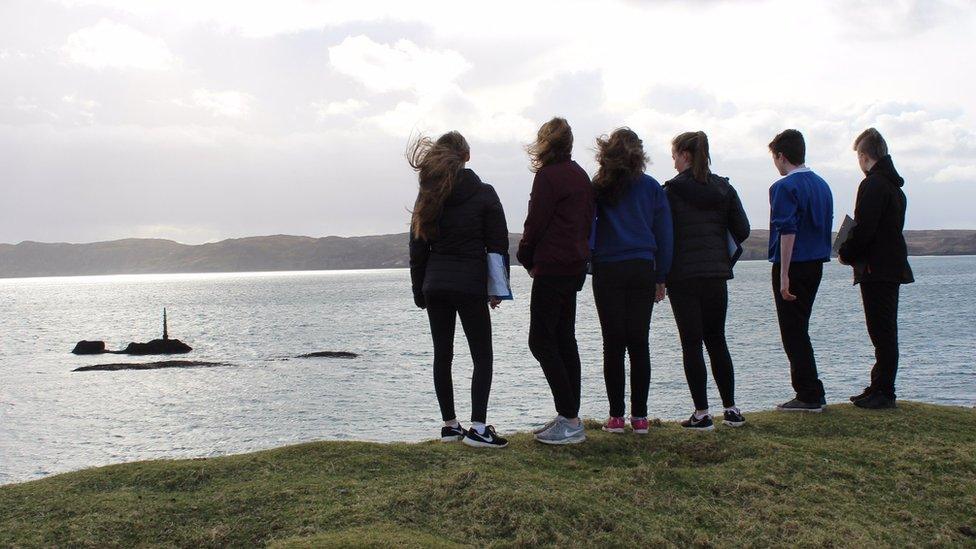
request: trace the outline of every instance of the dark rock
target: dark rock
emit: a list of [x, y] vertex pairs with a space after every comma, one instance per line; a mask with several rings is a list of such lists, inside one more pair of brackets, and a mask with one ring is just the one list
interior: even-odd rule
[[79, 367], [73, 370], [74, 372], [91, 371], [143, 370], [170, 368], [186, 368], [201, 367], [230, 366], [230, 364], [218, 362], [188, 361], [175, 360], [173, 361], [163, 361], [144, 363], [119, 363], [103, 364]]
[[91, 341], [83, 340], [78, 342], [72, 351], [73, 354], [80, 355], [85, 355], [102, 354], [106, 352], [105, 341]]
[[147, 343], [142, 343], [132, 342], [123, 350], [118, 352], [119, 354], [138, 355], [184, 354], [193, 351], [191, 347], [177, 339], [155, 339]]
[[359, 355], [355, 353], [342, 351], [319, 351], [321, 352], [316, 352], [299, 355], [295, 358], [342, 358], [346, 359], [357, 358]]

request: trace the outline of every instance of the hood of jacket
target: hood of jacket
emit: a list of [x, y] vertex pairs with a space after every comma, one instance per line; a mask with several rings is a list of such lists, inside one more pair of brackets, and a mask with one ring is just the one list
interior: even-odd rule
[[880, 176], [888, 180], [898, 187], [904, 187], [904, 180], [899, 174], [895, 168], [892, 159], [890, 155], [886, 155], [881, 159], [867, 172], [866, 176]]
[[694, 179], [690, 169], [680, 173], [674, 178], [666, 182], [664, 186], [666, 190], [680, 197], [700, 209], [720, 209], [726, 205], [729, 195], [729, 184], [728, 179], [711, 173], [707, 182], [703, 183]]
[[477, 193], [482, 183], [479, 177], [471, 169], [465, 168], [459, 172], [451, 193], [446, 200], [445, 205], [454, 206], [461, 204], [465, 202]]

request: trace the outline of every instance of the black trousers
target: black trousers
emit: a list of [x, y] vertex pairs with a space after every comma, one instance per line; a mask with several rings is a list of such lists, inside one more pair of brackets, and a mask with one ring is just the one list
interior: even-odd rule
[[796, 301], [785, 301], [780, 294], [780, 279], [781, 267], [779, 263], [774, 263], [772, 269], [772, 284], [779, 326], [784, 349], [790, 363], [791, 380], [797, 399], [804, 402], [816, 404], [821, 402], [825, 395], [822, 383], [819, 379], [812, 345], [809, 334], [809, 322], [816, 296], [822, 278], [823, 263], [819, 261], [792, 262], [789, 271], [791, 293], [797, 297]]
[[601, 326], [603, 342], [604, 375], [611, 416], [622, 417], [625, 412], [625, 378], [624, 353], [629, 353], [631, 372], [631, 416], [636, 417], [646, 417], [650, 378], [649, 333], [655, 293], [655, 272], [653, 261], [636, 259], [624, 261], [593, 264], [593, 291]]
[[708, 409], [707, 386], [707, 374], [702, 346], [707, 349], [713, 375], [725, 408], [735, 406], [734, 391], [734, 371], [725, 336], [725, 327], [728, 303], [727, 281], [723, 279], [692, 279], [668, 285], [668, 293], [681, 342], [685, 375], [697, 410]]
[[468, 342], [474, 366], [471, 388], [472, 410], [471, 421], [485, 423], [493, 372], [493, 358], [491, 324], [486, 297], [461, 294], [432, 294], [426, 296], [428, 314], [434, 348], [433, 376], [435, 389], [443, 421], [456, 420], [452, 374], [456, 319], [460, 317], [464, 333]]
[[876, 361], [872, 369], [870, 389], [874, 392], [879, 392], [895, 400], [895, 381], [899, 359], [897, 315], [900, 285], [894, 282], [861, 282], [860, 285], [868, 333], [875, 348]]
[[581, 388], [581, 366], [575, 332], [577, 292], [581, 289], [586, 274], [575, 276], [534, 276], [530, 304], [529, 347], [534, 357], [539, 361], [552, 393], [557, 413], [565, 418], [577, 418], [579, 413]]

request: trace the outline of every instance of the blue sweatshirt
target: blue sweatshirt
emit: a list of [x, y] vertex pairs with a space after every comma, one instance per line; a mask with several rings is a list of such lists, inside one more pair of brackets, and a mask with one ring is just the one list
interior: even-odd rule
[[796, 234], [791, 262], [814, 261], [829, 262], [831, 253], [831, 232], [833, 221], [833, 204], [832, 193], [826, 181], [806, 167], [795, 170], [773, 184], [769, 189], [770, 211], [770, 224], [768, 258], [771, 263], [780, 263], [780, 235]]
[[591, 240], [593, 248], [592, 258], [595, 263], [617, 262], [632, 259], [646, 259], [654, 262], [657, 282], [664, 282], [671, 266], [673, 249], [673, 226], [670, 208], [665, 194], [660, 184], [649, 175], [642, 174], [631, 186], [615, 205], [611, 205], [601, 200], [597, 200], [597, 213]]

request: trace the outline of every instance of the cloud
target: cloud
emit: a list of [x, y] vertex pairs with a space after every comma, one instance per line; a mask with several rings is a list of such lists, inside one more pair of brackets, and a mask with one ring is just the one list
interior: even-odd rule
[[312, 103], [311, 107], [318, 115], [320, 119], [340, 115], [344, 115], [348, 116], [353, 115], [361, 111], [368, 106], [367, 102], [353, 98], [342, 101], [322, 102]]
[[329, 48], [329, 60], [333, 69], [352, 78], [373, 92], [411, 91], [421, 95], [445, 93], [454, 87], [458, 77], [473, 66], [457, 51], [422, 48], [409, 40], [401, 39], [391, 45], [378, 43], [363, 35], [347, 37], [342, 43]]
[[249, 94], [237, 90], [215, 91], [204, 89], [196, 89], [192, 95], [192, 104], [210, 112], [214, 117], [241, 118], [247, 118], [255, 98]]
[[934, 183], [972, 183], [976, 182], [976, 164], [970, 165], [950, 165], [938, 171], [931, 179]]
[[114, 22], [108, 19], [102, 19], [95, 25], [81, 29], [69, 35], [62, 51], [69, 61], [95, 69], [137, 69], [158, 71], [169, 70], [179, 66], [179, 59], [172, 54], [162, 39], [147, 35], [127, 25]]

